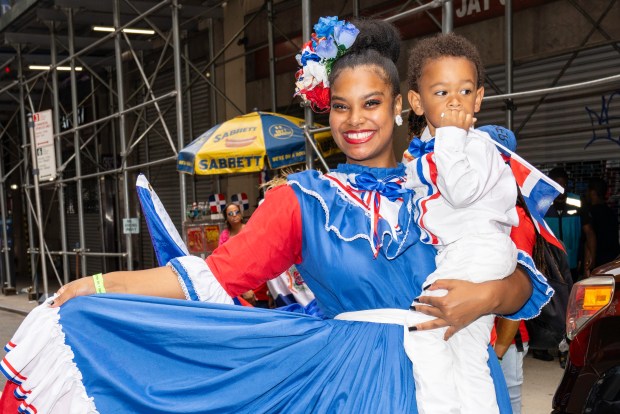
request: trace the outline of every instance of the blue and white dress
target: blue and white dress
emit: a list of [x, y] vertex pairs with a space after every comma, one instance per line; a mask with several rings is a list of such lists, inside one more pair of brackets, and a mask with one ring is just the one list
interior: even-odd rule
[[[434, 248], [419, 241], [419, 231], [412, 219], [413, 207], [410, 193], [402, 190], [405, 168], [379, 169], [346, 164], [327, 174], [308, 171], [288, 176], [288, 184], [272, 190], [241, 233], [224, 245], [205, 261], [189, 256], [170, 261], [190, 301], [110, 294], [75, 298], [56, 310], [42, 305], [29, 316], [8, 345], [9, 351], [0, 366], [11, 382], [19, 384], [15, 391], [24, 412], [40, 412], [233, 413], [417, 413], [411, 362], [403, 348], [403, 326], [396, 323], [374, 323], [334, 319], [354, 312], [392, 309], [405, 313], [427, 275], [434, 270]], [[224, 301], [284, 271], [294, 263], [313, 293], [324, 316], [206, 303], [200, 300]], [[512, 318], [529, 318], [538, 314], [553, 292], [527, 254], [520, 252], [519, 259], [531, 276], [533, 291], [531, 298]], [[502, 413], [510, 412], [509, 402], [498, 361], [492, 356], [489, 361]]]

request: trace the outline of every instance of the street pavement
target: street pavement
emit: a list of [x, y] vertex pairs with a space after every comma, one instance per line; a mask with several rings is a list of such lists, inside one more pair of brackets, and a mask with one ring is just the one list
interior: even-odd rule
[[[547, 362], [535, 359], [528, 355], [524, 360], [523, 414], [548, 414], [551, 410], [551, 401], [556, 388], [561, 378], [563, 371], [560, 367], [557, 359]], [[27, 312], [36, 306], [36, 302], [28, 302], [24, 294], [10, 297], [0, 295], [0, 349], [8, 342], [19, 325], [23, 320]], [[0, 373], [0, 387], [4, 387], [6, 381]], [[3, 350], [0, 355], [4, 355]], [[11, 309], [10, 313], [7, 309]]]

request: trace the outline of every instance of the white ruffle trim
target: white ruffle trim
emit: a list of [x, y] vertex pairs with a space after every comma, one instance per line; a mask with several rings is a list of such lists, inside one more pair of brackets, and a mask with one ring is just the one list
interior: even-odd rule
[[228, 304], [234, 304], [232, 299], [220, 284], [207, 264], [204, 259], [196, 256], [184, 256], [171, 260], [168, 264], [176, 274], [187, 299], [213, 303]]
[[59, 322], [58, 308], [50, 308], [48, 304], [44, 303], [33, 310], [25, 319], [7, 346], [10, 350], [2, 361], [2, 370], [9, 381], [20, 384], [16, 391], [22, 401], [19, 409], [21, 413], [83, 414], [98, 413], [93, 398], [88, 396], [82, 381], [83, 376], [73, 360], [75, 355], [65, 341], [65, 335]]

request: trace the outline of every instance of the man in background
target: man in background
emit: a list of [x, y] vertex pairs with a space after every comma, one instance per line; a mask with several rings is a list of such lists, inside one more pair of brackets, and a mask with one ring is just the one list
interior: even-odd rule
[[608, 187], [606, 181], [600, 178], [593, 178], [589, 180], [587, 193], [589, 204], [588, 210], [594, 232], [596, 239], [596, 252], [592, 268], [605, 264], [615, 259], [620, 253], [620, 248], [618, 226], [618, 215], [607, 203], [607, 193]]

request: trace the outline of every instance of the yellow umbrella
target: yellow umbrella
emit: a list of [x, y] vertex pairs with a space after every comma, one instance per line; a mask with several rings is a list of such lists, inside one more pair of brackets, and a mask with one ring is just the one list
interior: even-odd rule
[[[302, 126], [305, 121], [299, 118], [269, 112], [253, 112], [245, 115], [238, 116], [213, 127], [201, 135], [181, 151], [178, 156], [177, 169], [182, 172], [201, 175], [235, 173], [256, 172], [263, 170], [266, 156], [271, 169], [279, 168], [305, 162], [305, 140]], [[333, 141], [329, 132], [322, 132], [314, 135], [323, 156], [329, 156], [339, 151]]]

